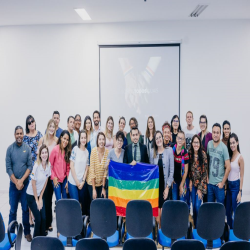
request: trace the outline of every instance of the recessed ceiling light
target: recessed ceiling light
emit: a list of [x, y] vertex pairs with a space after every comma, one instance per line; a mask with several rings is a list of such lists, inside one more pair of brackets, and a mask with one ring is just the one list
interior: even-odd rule
[[80, 17], [85, 21], [87, 20], [91, 20], [91, 19], [89, 15], [85, 9], [75, 9], [75, 10]]

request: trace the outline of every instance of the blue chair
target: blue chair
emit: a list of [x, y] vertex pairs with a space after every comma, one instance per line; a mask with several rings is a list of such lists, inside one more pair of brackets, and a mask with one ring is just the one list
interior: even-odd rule
[[158, 229], [158, 242], [162, 247], [163, 250], [165, 246], [166, 247], [171, 247], [173, 243], [177, 240], [184, 239], [186, 238], [188, 232], [189, 218], [189, 211], [187, 203], [186, 203], [182, 201], [165, 201], [162, 208], [161, 223], [161, 229]]
[[31, 250], [63, 250], [65, 249], [62, 242], [57, 238], [52, 237], [38, 236], [33, 239], [31, 243]]
[[228, 242], [223, 245], [220, 249], [221, 250], [250, 250], [250, 242], [246, 241], [238, 241], [234, 242]]
[[62, 199], [56, 202], [56, 219], [57, 229], [60, 234], [59, 239], [63, 244], [65, 246], [69, 247], [76, 246], [76, 244], [79, 238], [82, 238], [81, 234], [83, 227], [83, 221], [81, 209], [80, 205], [78, 201], [74, 199]]
[[207, 249], [217, 248], [221, 247], [223, 241], [222, 239], [224, 234], [225, 218], [225, 208], [223, 204], [219, 203], [212, 202], [208, 202], [203, 204], [202, 204], [200, 208], [198, 213], [197, 224], [197, 229], [193, 229], [193, 238], [200, 241], [204, 244]]
[[10, 233], [10, 230], [13, 225], [18, 232], [19, 227], [17, 221], [12, 221], [8, 227], [7, 233], [5, 233], [5, 227], [2, 215], [0, 212], [0, 249], [3, 250], [7, 250], [11, 248], [15, 245], [17, 235], [13, 233]]
[[126, 221], [127, 222], [123, 224], [123, 233], [125, 230], [125, 225], [126, 223], [126, 227], [127, 231], [125, 239], [126, 240], [134, 238], [148, 238], [154, 240], [155, 240], [155, 220], [153, 216], [152, 208], [151, 203], [145, 200], [133, 200], [128, 202], [126, 209]]
[[[120, 244], [121, 234], [121, 224], [122, 218], [120, 217], [119, 216], [118, 225], [117, 224], [116, 208], [115, 205], [113, 201], [109, 199], [105, 199], [99, 198], [101, 199], [96, 199], [91, 202], [90, 211], [90, 222], [87, 227], [87, 233], [91, 227], [91, 229], [93, 233], [93, 238], [99, 238], [103, 239], [107, 241], [109, 247], [113, 247], [118, 245]], [[87, 216], [84, 223], [85, 226], [87, 224], [86, 220], [89, 220]]]
[[230, 229], [229, 236], [229, 241], [243, 241], [241, 240], [249, 241], [250, 239], [250, 202], [245, 202], [240, 204], [239, 204], [236, 209], [236, 211], [234, 217], [234, 225], [233, 229]]
[[205, 250], [204, 244], [201, 241], [189, 239], [187, 240], [179, 240], [173, 243], [172, 248], [171, 246], [171, 250], [181, 250], [179, 249], [184, 250]]
[[109, 250], [109, 247], [106, 241], [102, 239], [98, 238], [93, 239], [93, 238], [89, 239], [82, 239], [77, 242], [76, 246], [76, 250], [91, 250], [95, 249], [102, 250]]
[[155, 243], [152, 239], [146, 238], [135, 238], [133, 239], [129, 239], [125, 241], [123, 248], [123, 250], [136, 250], [140, 249], [147, 250], [157, 250], [156, 244]]

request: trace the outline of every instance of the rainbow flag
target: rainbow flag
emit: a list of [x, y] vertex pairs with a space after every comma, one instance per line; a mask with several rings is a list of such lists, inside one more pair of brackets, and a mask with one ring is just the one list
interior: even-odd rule
[[114, 201], [116, 206], [117, 216], [126, 216], [126, 209], [127, 203], [131, 200], [146, 200], [150, 202], [152, 206], [153, 210], [153, 216], [158, 216], [158, 210], [159, 188], [159, 170], [157, 165], [153, 165], [138, 163], [134, 166], [126, 164], [110, 161], [109, 166], [109, 177], [108, 198]]

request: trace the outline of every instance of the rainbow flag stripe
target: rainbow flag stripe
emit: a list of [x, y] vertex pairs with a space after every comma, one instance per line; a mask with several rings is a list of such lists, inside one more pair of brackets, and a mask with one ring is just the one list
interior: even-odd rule
[[126, 209], [127, 203], [131, 200], [146, 200], [150, 202], [152, 206], [153, 212], [153, 216], [158, 216], [158, 210], [159, 188], [159, 170], [157, 165], [153, 165], [138, 163], [134, 166], [126, 164], [110, 161], [109, 166], [109, 177], [108, 198], [114, 201], [116, 206], [117, 216], [126, 216]]

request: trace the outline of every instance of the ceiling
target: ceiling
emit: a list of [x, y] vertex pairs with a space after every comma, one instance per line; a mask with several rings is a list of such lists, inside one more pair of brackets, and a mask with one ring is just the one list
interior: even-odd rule
[[[59, 24], [92, 23], [123, 22], [148, 21], [175, 20], [205, 20], [228, 19], [250, 19], [250, 0], [168, 0], [147, 0], [145, 3], [144, 0], [0, 0], [0, 26], [15, 25]], [[198, 4], [209, 4], [206, 10], [197, 18], [193, 18], [189, 17], [190, 13], [195, 9]], [[83, 21], [74, 10], [77, 8], [85, 8], [92, 20], [90, 21]]]

